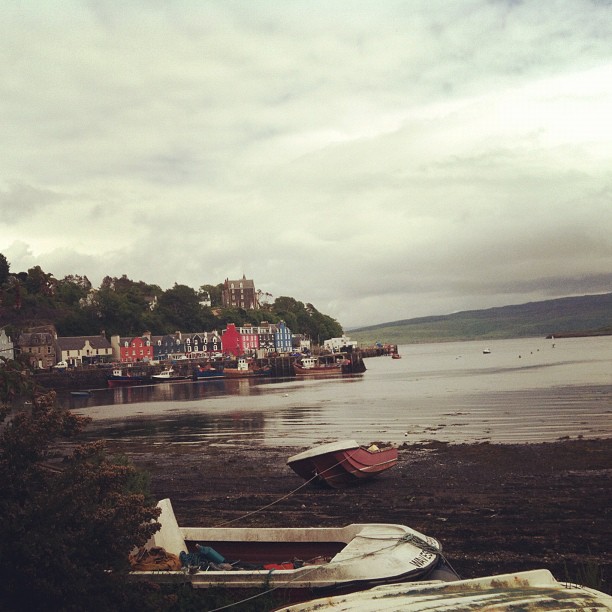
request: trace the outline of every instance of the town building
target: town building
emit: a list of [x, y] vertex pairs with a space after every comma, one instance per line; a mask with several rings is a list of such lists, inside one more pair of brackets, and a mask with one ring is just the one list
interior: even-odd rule
[[14, 359], [14, 344], [11, 339], [6, 333], [5, 329], [0, 329], [0, 357], [5, 359], [10, 360]]
[[226, 308], [239, 308], [247, 310], [258, 308], [257, 294], [253, 280], [247, 279], [243, 274], [243, 278], [238, 280], [225, 280], [222, 292], [222, 305]]
[[111, 344], [103, 334], [96, 336], [62, 337], [57, 337], [57, 353], [58, 361], [64, 362], [71, 367], [107, 362], [112, 360], [113, 352]]
[[57, 339], [57, 333], [53, 325], [39, 327], [33, 328], [20, 334], [17, 340], [17, 346], [20, 354], [28, 356], [30, 363], [35, 367], [41, 369], [45, 369], [53, 367], [58, 361], [56, 357], [57, 353], [56, 343]]
[[123, 363], [145, 362], [153, 360], [153, 349], [150, 332], [146, 332], [140, 337], [126, 338], [122, 338], [118, 335], [111, 336], [111, 343], [113, 350], [113, 358]]
[[323, 346], [326, 350], [333, 352], [350, 352], [358, 347], [358, 342], [351, 340], [348, 336], [344, 335], [343, 336], [329, 339], [324, 341]]

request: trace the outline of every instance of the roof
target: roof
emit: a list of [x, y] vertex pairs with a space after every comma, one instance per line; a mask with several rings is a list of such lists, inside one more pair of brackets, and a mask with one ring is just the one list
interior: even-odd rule
[[89, 342], [90, 346], [95, 349], [111, 349], [111, 344], [105, 337], [99, 336], [62, 337], [58, 337], [57, 342], [58, 345], [61, 350], [78, 350], [84, 347], [87, 342]]

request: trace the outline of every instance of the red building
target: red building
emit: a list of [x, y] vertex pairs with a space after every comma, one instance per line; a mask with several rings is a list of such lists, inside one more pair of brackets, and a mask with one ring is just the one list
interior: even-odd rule
[[238, 329], [233, 323], [228, 323], [227, 328], [222, 332], [221, 339], [223, 352], [237, 357], [247, 354], [254, 354], [259, 346], [259, 338], [256, 330], [250, 326], [246, 326]]
[[141, 337], [135, 337], [130, 340], [126, 339], [121, 339], [120, 344], [120, 362], [135, 362], [148, 361], [153, 359], [153, 347], [149, 336], [143, 336]]

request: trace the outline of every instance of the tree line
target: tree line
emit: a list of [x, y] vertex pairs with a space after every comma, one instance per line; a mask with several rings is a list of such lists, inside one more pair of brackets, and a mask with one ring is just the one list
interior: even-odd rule
[[[125, 274], [120, 277], [105, 277], [96, 289], [86, 276], [70, 275], [57, 279], [37, 265], [24, 272], [12, 273], [7, 258], [0, 252], [0, 324], [13, 339], [24, 329], [44, 324], [54, 324], [59, 335], [64, 337], [94, 335], [104, 332], [108, 337], [117, 334], [124, 337], [137, 336], [148, 330], [155, 335], [169, 334], [179, 330], [187, 332], [222, 330], [231, 322], [237, 325], [285, 322], [293, 334], [305, 334], [317, 345], [330, 338], [342, 336], [342, 326], [333, 318], [320, 312], [310, 303], [305, 304], [291, 297], [282, 296], [270, 301], [271, 295], [265, 294], [259, 309], [222, 308], [222, 283], [216, 285], [206, 284], [196, 289], [177, 283], [166, 291], [157, 285], [129, 279]], [[210, 296], [211, 306], [202, 305], [204, 298]]]

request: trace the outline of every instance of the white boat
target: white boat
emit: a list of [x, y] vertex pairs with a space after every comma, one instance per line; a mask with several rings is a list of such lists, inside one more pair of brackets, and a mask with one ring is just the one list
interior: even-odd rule
[[602, 592], [582, 586], [557, 582], [547, 569], [529, 571], [450, 582], [430, 582], [387, 585], [349, 594], [317, 599], [284, 607], [282, 612], [319, 612], [327, 610], [335, 612], [474, 612], [514, 612], [520, 610], [532, 612], [568, 612], [572, 610], [593, 612], [612, 611], [612, 597]]
[[178, 374], [175, 372], [173, 368], [167, 368], [157, 374], [152, 375], [151, 379], [156, 382], [169, 382], [182, 381], [190, 379], [190, 376]]
[[405, 526], [393, 524], [354, 524], [337, 528], [207, 528], [179, 527], [169, 499], [159, 501], [161, 530], [152, 537], [145, 548], [156, 550], [160, 548], [180, 558], [192, 555], [198, 543], [212, 549], [220, 565], [191, 567], [184, 570], [136, 570], [131, 573], [133, 578], [163, 583], [183, 581], [198, 589], [219, 586], [230, 589], [260, 589], [265, 582], [267, 588], [289, 590], [293, 601], [306, 600], [327, 593], [345, 592], [393, 582], [429, 579], [456, 580], [457, 576], [442, 558], [440, 542]]

